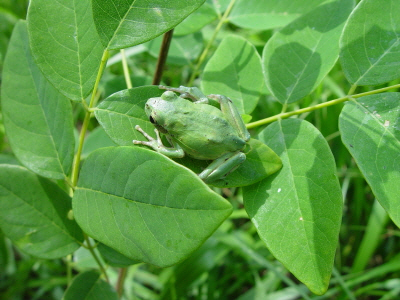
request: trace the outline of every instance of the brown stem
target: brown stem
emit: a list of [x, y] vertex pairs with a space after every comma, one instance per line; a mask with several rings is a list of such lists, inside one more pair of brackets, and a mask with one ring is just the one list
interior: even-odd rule
[[120, 268], [118, 273], [118, 277], [116, 285], [116, 290], [119, 298], [121, 298], [123, 293], [123, 288], [125, 279], [127, 272], [127, 268]]
[[163, 39], [160, 50], [157, 65], [152, 84], [154, 85], [158, 85], [160, 84], [163, 71], [164, 67], [167, 57], [171, 40], [172, 38], [173, 33], [173, 29], [171, 29], [171, 30], [165, 33], [163, 37]]

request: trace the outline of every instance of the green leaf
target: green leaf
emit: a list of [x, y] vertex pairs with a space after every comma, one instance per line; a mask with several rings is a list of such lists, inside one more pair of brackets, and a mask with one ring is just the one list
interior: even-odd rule
[[225, 12], [231, 1], [232, 0], [206, 0], [206, 3], [213, 6], [214, 10], [216, 11], [218, 15], [222, 15]]
[[58, 92], [44, 77], [34, 62], [29, 49], [28, 36], [25, 21], [20, 21], [14, 29], [4, 67], [2, 95], [2, 109], [6, 132], [12, 149], [17, 158], [29, 169], [42, 176], [57, 179], [62, 179], [69, 174], [72, 163], [74, 151], [74, 143], [72, 109], [70, 101]]
[[256, 106], [260, 96], [263, 85], [263, 80], [260, 56], [253, 45], [241, 37], [231, 35], [224, 38], [221, 42], [216, 51], [205, 67], [202, 82], [202, 89], [205, 94], [221, 94], [229, 97], [242, 114], [248, 114], [252, 112]]
[[71, 200], [69, 196], [54, 183], [46, 179], [40, 177], [22, 167], [11, 165], [0, 165], [0, 227], [6, 236], [12, 240], [15, 245], [28, 254], [47, 259], [61, 258], [71, 253], [80, 247], [79, 243], [83, 241], [83, 236], [82, 232], [76, 223], [68, 218], [68, 213], [71, 209]]
[[[144, 108], [146, 102], [149, 98], [160, 96], [164, 91], [155, 86], [147, 86], [132, 89], [124, 90], [114, 94], [103, 101], [98, 107], [95, 112], [95, 116], [112, 140], [119, 145], [126, 146], [133, 146], [132, 140], [147, 140], [135, 129], [135, 125], [140, 125], [144, 130], [155, 138], [154, 130], [154, 126], [148, 119], [145, 113]], [[249, 185], [254, 183], [274, 173], [281, 168], [281, 162], [278, 156], [268, 147], [262, 143], [252, 139], [250, 142], [250, 151], [247, 155], [246, 161], [235, 171], [222, 180], [214, 182], [211, 185], [219, 187], [233, 187]], [[198, 160], [187, 157], [181, 159], [175, 159], [176, 162], [185, 166], [199, 174], [211, 161]]]
[[174, 30], [174, 35], [186, 35], [200, 31], [204, 26], [210, 23], [215, 20], [218, 16], [214, 9], [212, 5], [205, 2], [200, 8], [190, 15], [179, 24]]
[[151, 124], [144, 110], [145, 104], [150, 97], [159, 97], [166, 90], [162, 90], [155, 86], [144, 86], [136, 88], [123, 90], [112, 95], [99, 104], [95, 111], [95, 115], [97, 119], [106, 132], [116, 144], [126, 146], [133, 145], [132, 140], [145, 140], [142, 134], [138, 132], [135, 128], [136, 125], [140, 125], [140, 127], [154, 137], [155, 137], [153, 124]]
[[104, 48], [101, 44], [100, 39], [95, 28], [93, 19], [90, 0], [60, 0], [56, 1], [38, 0], [31, 0], [28, 12], [28, 27], [32, 52], [39, 67], [49, 81], [60, 91], [69, 98], [76, 101], [80, 101], [86, 98], [92, 90], [95, 82]]
[[116, 147], [97, 150], [88, 157], [83, 166], [73, 200], [74, 217], [87, 234], [99, 241], [123, 254], [129, 258], [161, 267], [165, 267], [178, 263], [187, 257], [203, 243], [230, 214], [232, 210], [231, 205], [223, 198], [212, 191], [198, 177], [189, 170], [175, 163], [171, 160], [155, 152], [137, 147]]
[[275, 33], [265, 46], [262, 56], [267, 87], [271, 92], [282, 104], [294, 102], [308, 95], [319, 85], [322, 80], [335, 64], [339, 53], [339, 39], [344, 24], [354, 5], [354, 0], [338, 0], [336, 1], [330, 1], [318, 7], [294, 21], [281, 30]]
[[396, 0], [365, 0], [360, 2], [351, 15], [344, 29], [340, 43], [340, 60], [345, 74], [347, 78], [352, 84], [359, 85], [376, 85], [384, 83], [400, 77], [400, 64], [399, 60], [400, 50], [400, 2]]
[[400, 127], [399, 123], [400, 115], [400, 93], [384, 93], [386, 94], [371, 95], [347, 102], [340, 115], [339, 124], [343, 142], [353, 156], [377, 199], [395, 223], [400, 227], [400, 210], [398, 204], [399, 200], [400, 166], [399, 152], [400, 154]]
[[85, 140], [82, 151], [82, 155], [81, 159], [83, 159], [89, 155], [92, 152], [96, 150], [101, 148], [113, 146], [117, 146], [110, 138], [106, 133], [104, 129], [100, 126], [91, 131], [90, 133]]
[[102, 257], [106, 262], [107, 264], [112, 266], [122, 268], [139, 263], [141, 263], [135, 260], [133, 260], [127, 257], [113, 249], [101, 243], [99, 243], [97, 248], [99, 251]]
[[292, 274], [305, 284], [313, 293], [320, 294], [325, 292], [328, 286], [337, 244], [342, 212], [342, 196], [340, 186], [336, 174], [335, 161], [327, 143], [319, 131], [314, 128], [310, 123], [296, 119], [289, 119], [273, 123], [260, 133], [259, 139], [267, 144], [280, 156], [283, 166], [278, 173], [265, 179], [254, 185], [243, 188], [244, 205], [261, 238], [274, 256], [286, 266]]
[[244, 28], [260, 30], [273, 29], [271, 28], [283, 27], [297, 18], [313, 9], [322, 3], [327, 1], [325, 0], [295, 0], [297, 1], [289, 0], [237, 0], [237, 1], [230, 14], [229, 21], [237, 26]]
[[119, 300], [118, 296], [115, 290], [106, 282], [101, 279], [101, 274], [95, 270], [91, 270], [82, 273], [76, 276], [66, 291], [63, 297], [63, 300], [74, 300], [78, 299], [83, 300], [101, 300], [105, 299], [110, 300]]
[[122, 1], [112, 0], [108, 1], [98, 0], [92, 0], [94, 20], [99, 34], [104, 45], [108, 49], [121, 49], [140, 44], [158, 36], [173, 28], [204, 3], [205, 0], [194, 0], [188, 1], [172, 0], [168, 1], [160, 0], [153, 1], [141, 0]]
[[[195, 60], [200, 54], [204, 46], [203, 43], [203, 37], [201, 33], [197, 31], [197, 33], [184, 36], [174, 36], [171, 42], [170, 47], [168, 53], [167, 62], [168, 66], [170, 64], [186, 66], [191, 65], [193, 60]], [[159, 37], [152, 40], [146, 45], [150, 54], [155, 57], [158, 57], [163, 37]]]

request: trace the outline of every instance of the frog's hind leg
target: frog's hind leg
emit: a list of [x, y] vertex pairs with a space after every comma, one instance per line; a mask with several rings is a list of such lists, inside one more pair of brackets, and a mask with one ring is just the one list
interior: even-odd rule
[[235, 128], [239, 135], [243, 140], [247, 142], [250, 138], [250, 134], [247, 130], [242, 118], [238, 110], [234, 104], [233, 104], [231, 99], [225, 96], [216, 94], [212, 94], [207, 96], [209, 98], [218, 101], [220, 105], [221, 110], [225, 117], [228, 122]]
[[208, 104], [208, 98], [196, 87], [190, 87], [180, 86], [179, 88], [175, 88], [161, 85], [159, 85], [159, 88], [162, 89], [175, 92], [180, 93], [181, 97], [190, 99], [196, 103], [203, 103]]
[[204, 171], [199, 174], [199, 176], [204, 182], [208, 183], [219, 179], [224, 177], [235, 170], [239, 165], [245, 161], [246, 155], [242, 152], [231, 152], [223, 155], [217, 159], [212, 162]]

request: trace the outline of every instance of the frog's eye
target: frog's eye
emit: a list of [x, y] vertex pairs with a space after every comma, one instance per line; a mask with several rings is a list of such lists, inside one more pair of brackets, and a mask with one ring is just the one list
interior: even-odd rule
[[149, 120], [152, 124], [156, 124], [156, 122], [150, 114]]

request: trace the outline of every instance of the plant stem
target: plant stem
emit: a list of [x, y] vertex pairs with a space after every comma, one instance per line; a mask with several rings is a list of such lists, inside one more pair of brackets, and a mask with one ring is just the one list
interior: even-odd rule
[[[71, 181], [70, 180], [71, 188], [70, 193], [72, 197], [73, 191], [76, 187], [79, 175], [80, 164], [82, 151], [85, 137], [91, 116], [91, 110], [97, 101], [97, 97], [96, 96], [99, 83], [109, 55], [108, 51], [104, 50], [99, 69], [94, 86], [90, 101], [88, 106], [84, 106], [86, 110], [84, 119], [79, 137], [79, 141], [77, 153], [75, 155], [72, 168]], [[104, 275], [108, 283], [108, 277], [103, 266], [102, 265], [93, 248], [87, 235], [85, 233], [84, 236], [85, 240], [88, 246], [87, 247], [98, 264], [101, 271]]]
[[188, 86], [192, 86], [195, 79], [199, 70], [209, 51], [209, 50], [214, 42], [223, 24], [227, 22], [228, 17], [236, 1], [237, 0], [231, 0], [231, 1], [224, 14], [220, 20], [209, 42], [208, 43], [200, 56], [198, 61], [193, 71], [188, 83]]
[[103, 266], [95, 251], [94, 252], [94, 248], [91, 244], [89, 238], [85, 233], [84, 236], [84, 237], [87, 244], [87, 248], [91, 253], [93, 257], [98, 265], [107, 282], [109, 283], [109, 279], [107, 275], [106, 271]]
[[129, 70], [125, 53], [125, 51], [126, 50], [122, 49], [120, 50], [122, 63], [124, 75], [126, 83], [128, 89], [132, 88], [132, 84], [129, 72]]
[[164, 67], [167, 57], [169, 49], [173, 34], [173, 29], [164, 34], [162, 43], [160, 49], [157, 65], [155, 73], [153, 79], [152, 84], [155, 85], [159, 85], [161, 81], [162, 76]]
[[123, 293], [123, 284], [126, 277], [127, 272], [127, 268], [120, 268], [118, 273], [118, 277], [116, 285], [116, 290], [119, 298], [121, 298], [121, 297]]
[[[248, 129], [253, 128], [271, 123], [278, 120], [288, 118], [294, 115], [298, 115], [306, 112], [310, 112], [316, 110], [334, 105], [353, 99], [375, 94], [383, 92], [392, 89], [396, 88], [400, 88], [400, 84], [391, 86], [371, 91], [357, 94], [353, 95], [350, 95], [326, 102], [322, 103], [316, 105], [290, 112], [277, 114], [277, 115], [247, 124], [246, 126]], [[354, 91], [353, 86], [350, 90], [350, 92]]]
[[91, 110], [94, 105], [96, 97], [96, 94], [100, 80], [108, 58], [109, 54], [107, 50], [104, 50], [99, 69], [95, 83], [91, 98], [85, 115], [80, 134], [79, 139], [78, 149], [74, 159], [72, 170], [71, 181], [73, 188], [75, 188], [77, 183], [78, 177], [82, 151], [85, 137], [91, 116]]

